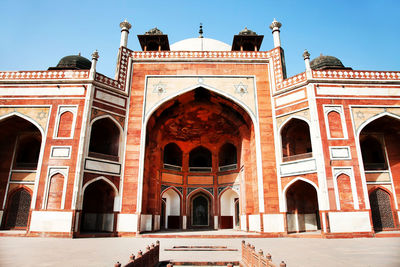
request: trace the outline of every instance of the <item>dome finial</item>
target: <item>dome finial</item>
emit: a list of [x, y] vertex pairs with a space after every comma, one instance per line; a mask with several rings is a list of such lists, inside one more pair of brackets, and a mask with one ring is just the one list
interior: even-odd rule
[[200, 23], [199, 36], [199, 38], [203, 38], [203, 28], [202, 23]]

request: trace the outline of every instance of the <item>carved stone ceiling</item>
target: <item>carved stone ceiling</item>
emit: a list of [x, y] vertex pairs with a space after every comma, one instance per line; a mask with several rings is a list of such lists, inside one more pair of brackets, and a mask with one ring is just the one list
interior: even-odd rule
[[234, 136], [241, 135], [240, 130], [242, 126], [248, 127], [246, 121], [250, 120], [247, 115], [237, 105], [222, 97], [203, 89], [197, 89], [192, 92], [183, 95], [167, 103], [153, 114], [152, 119], [148, 125], [148, 132], [154, 132], [160, 130], [162, 137], [171, 140], [179, 140], [183, 141], [198, 140], [202, 138], [206, 138], [211, 142], [215, 142], [229, 135]]
[[238, 135], [239, 133], [238, 126], [224, 116], [218, 113], [214, 110], [210, 110], [200, 106], [191, 106], [184, 112], [178, 116], [169, 118], [165, 121], [161, 127], [162, 132], [165, 137], [177, 140], [187, 140], [198, 139], [202, 136], [219, 135], [227, 134]]

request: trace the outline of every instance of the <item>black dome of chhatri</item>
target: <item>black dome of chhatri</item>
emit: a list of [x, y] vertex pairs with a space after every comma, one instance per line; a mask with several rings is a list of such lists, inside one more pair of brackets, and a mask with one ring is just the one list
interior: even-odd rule
[[241, 31], [240, 31], [238, 35], [257, 35], [256, 32], [255, 32], [251, 30], [246, 27]]
[[52, 67], [48, 69], [50, 70], [64, 69], [67, 70], [87, 70], [91, 68], [91, 61], [86, 58], [79, 55], [72, 55], [64, 57], [59, 61], [59, 62], [56, 67]]
[[323, 55], [321, 54], [320, 56], [314, 59], [310, 62], [311, 69], [316, 70], [335, 69], [350, 69], [352, 68], [345, 67], [341, 61], [337, 58], [332, 56]]

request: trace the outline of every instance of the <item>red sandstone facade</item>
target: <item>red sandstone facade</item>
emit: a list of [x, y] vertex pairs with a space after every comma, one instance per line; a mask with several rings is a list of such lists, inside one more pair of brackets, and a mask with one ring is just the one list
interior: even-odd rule
[[[22, 229], [25, 235], [45, 235], [70, 237], [115, 235], [121, 236], [165, 229], [220, 229], [231, 228], [262, 233], [268, 236], [280, 236], [295, 232], [315, 231], [326, 237], [373, 236], [376, 231], [399, 230], [400, 146], [398, 142], [400, 125], [400, 72], [360, 71], [335, 66], [315, 68], [310, 67], [309, 55], [305, 53], [306, 72], [286, 79], [284, 57], [279, 38], [279, 22], [272, 23], [275, 47], [269, 51], [258, 51], [263, 37], [249, 31], [235, 36], [232, 52], [225, 44], [206, 38], [192, 38], [169, 46], [167, 37], [156, 30], [139, 37], [144, 51], [132, 51], [126, 48], [129, 23], [121, 23], [122, 33], [116, 77], [112, 79], [96, 72], [97, 52], [87, 67], [59, 67], [44, 71], [0, 72], [0, 205], [1, 228], [9, 230]], [[202, 47], [210, 47], [209, 51], [195, 49], [200, 42]]]

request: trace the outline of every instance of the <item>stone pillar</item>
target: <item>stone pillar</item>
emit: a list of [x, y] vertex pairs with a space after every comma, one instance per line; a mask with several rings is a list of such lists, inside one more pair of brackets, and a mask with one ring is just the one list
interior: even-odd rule
[[121, 33], [120, 47], [127, 47], [128, 37], [130, 27], [131, 29], [131, 24], [125, 19], [124, 21], [120, 23]]
[[274, 19], [274, 20], [269, 27], [272, 31], [274, 43], [274, 48], [279, 47], [281, 46], [280, 35], [280, 28], [282, 25], [282, 24]]
[[310, 54], [306, 49], [303, 54], [303, 59], [304, 57], [306, 71], [310, 71], [311, 70], [310, 63]]
[[306, 74], [307, 78], [311, 78], [312, 74], [311, 72], [310, 59], [310, 54], [306, 49], [303, 54], [303, 56], [305, 64]]
[[92, 54], [92, 59], [90, 73], [90, 78], [92, 79], [96, 78], [94, 76], [96, 71], [96, 67], [97, 61], [99, 57], [98, 51], [96, 49]]

